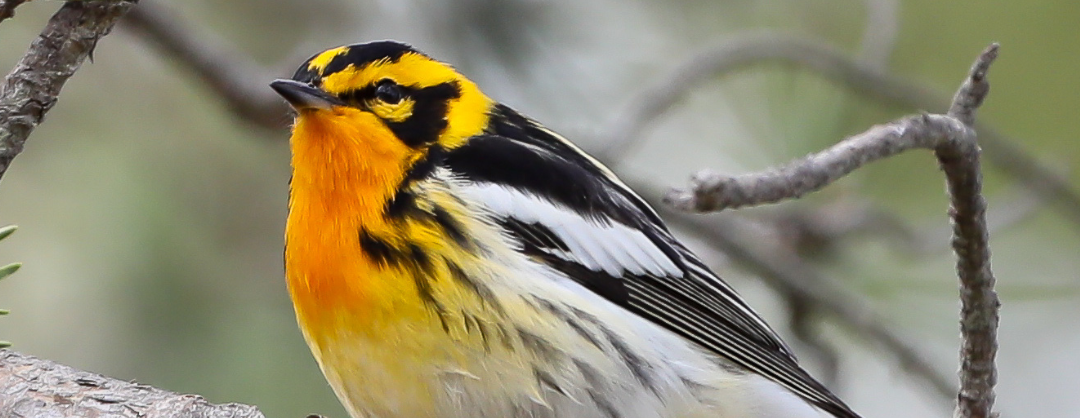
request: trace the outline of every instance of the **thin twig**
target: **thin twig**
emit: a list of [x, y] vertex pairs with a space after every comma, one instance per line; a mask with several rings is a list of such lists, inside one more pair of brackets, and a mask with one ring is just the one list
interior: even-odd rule
[[0, 178], [5, 173], [13, 159], [21, 152], [28, 136], [55, 104], [61, 89], [68, 78], [72, 76], [86, 58], [91, 55], [98, 41], [110, 32], [116, 21], [135, 5], [138, 0], [111, 0], [95, 1], [87, 0], [66, 2], [53, 16], [15, 68], [6, 78], [0, 92]]
[[189, 70], [212, 90], [215, 95], [223, 100], [232, 112], [255, 125], [272, 129], [286, 128], [290, 120], [287, 104], [266, 85], [276, 75], [248, 59], [246, 54], [226, 47], [227, 43], [215, 39], [205, 31], [197, 32], [160, 3], [151, 1], [143, 4], [131, 12], [121, 25], [122, 29], [128, 30], [158, 50], [162, 56], [173, 58], [175, 62]]
[[[901, 79], [850, 59], [845, 52], [822, 42], [794, 36], [766, 32], [736, 37], [695, 55], [676, 68], [670, 76], [658, 78], [660, 83], [644, 89], [605, 131], [602, 148], [594, 154], [603, 161], [617, 160], [643, 138], [651, 125], [689, 91], [707, 80], [737, 71], [753, 65], [776, 63], [792, 65], [817, 74], [857, 93], [880, 101], [913, 109], [943, 109], [952, 102], [948, 98], [923, 85]], [[979, 133], [979, 140], [990, 163], [1016, 178], [1041, 196], [1044, 201], [1055, 204], [1055, 208], [1075, 225], [1080, 226], [1080, 197], [1064, 177], [1046, 167], [1018, 146], [1019, 141], [999, 133], [985, 123], [976, 123], [975, 128]]]
[[[968, 418], [989, 418], [994, 416], [993, 407], [995, 399], [997, 336], [999, 300], [994, 289], [995, 280], [990, 267], [989, 236], [985, 218], [986, 203], [982, 193], [982, 176], [979, 157], [980, 151], [975, 135], [962, 135], [940, 145], [935, 152], [946, 175], [951, 204], [949, 212], [954, 228], [952, 244], [958, 258], [957, 269], [960, 280], [961, 318], [961, 348], [960, 387], [956, 416]], [[948, 114], [970, 126], [974, 124], [976, 111], [987, 95], [990, 87], [986, 77], [989, 67], [998, 55], [998, 44], [993, 44], [985, 50], [975, 62], [965, 82], [956, 94]]]
[[0, 0], [0, 23], [9, 18], [13, 17], [15, 8], [29, 0]]

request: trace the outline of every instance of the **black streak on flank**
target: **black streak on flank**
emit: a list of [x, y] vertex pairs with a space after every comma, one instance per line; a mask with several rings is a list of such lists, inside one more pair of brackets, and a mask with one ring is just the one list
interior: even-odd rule
[[514, 346], [512, 337], [509, 332], [504, 325], [500, 323], [495, 323], [495, 330], [498, 335], [500, 341], [505, 348], [510, 351], [514, 351]]
[[399, 267], [404, 268], [414, 280], [420, 299], [436, 313], [445, 332], [449, 332], [446, 308], [435, 298], [430, 281], [434, 277], [432, 261], [427, 253], [421, 248], [414, 244], [408, 244], [403, 248], [395, 247], [383, 240], [370, 234], [365, 230], [360, 230], [358, 235], [361, 249], [367, 256], [384, 268]]
[[451, 278], [474, 293], [483, 303], [501, 315], [505, 314], [505, 310], [490, 288], [470, 276], [457, 264], [449, 260], [445, 260]]
[[489, 331], [487, 327], [486, 323], [481, 320], [477, 321], [473, 318], [477, 325], [477, 329], [480, 335], [485, 351], [490, 353]]
[[556, 364], [562, 360], [562, 353], [547, 340], [533, 333], [518, 327], [516, 330], [523, 347], [531, 351], [539, 358], [550, 364]]
[[574, 365], [591, 388], [596, 389], [601, 389], [607, 385], [610, 381], [605, 378], [596, 368], [583, 360], [575, 358], [572, 361]]
[[417, 205], [417, 198], [414, 192], [406, 188], [399, 188], [392, 199], [387, 201], [385, 211], [388, 218], [397, 219], [420, 216], [424, 213]]
[[603, 352], [604, 348], [599, 339], [584, 326], [578, 319], [549, 300], [537, 297], [534, 297], [535, 305], [545, 310], [549, 313], [555, 316], [566, 323], [580, 336], [595, 347]]
[[587, 392], [594, 404], [609, 418], [622, 418], [621, 414], [614, 408], [614, 406], [595, 390], [589, 389]]
[[371, 235], [365, 230], [359, 230], [359, 241], [362, 251], [370, 258], [374, 260], [382, 266], [387, 267], [399, 264], [402, 261], [400, 252], [391, 247], [388, 243], [378, 238]]
[[433, 309], [440, 321], [442, 327], [445, 332], [449, 333], [449, 326], [447, 322], [447, 312], [445, 308], [434, 296], [431, 286], [431, 281], [433, 277], [431, 260], [428, 255], [419, 247], [414, 244], [407, 244], [407, 253], [413, 261], [410, 267], [410, 273], [413, 277], [420, 297], [429, 308]]
[[651, 371], [652, 366], [646, 361], [635, 353], [624, 340], [603, 324], [598, 318], [591, 314], [578, 308], [570, 307], [573, 314], [579, 318], [594, 325], [602, 333], [612, 347], [620, 357], [637, 380], [656, 394], [659, 395], [658, 389], [655, 384]]
[[606, 327], [600, 326], [599, 328], [624, 363], [639, 382], [644, 386], [658, 395], [660, 395], [652, 374], [652, 365], [642, 358], [638, 356], [626, 342], [612, 331]]
[[538, 385], [542, 387], [546, 387], [559, 393], [573, 400], [573, 396], [566, 390], [559, 385], [551, 374], [541, 369], [534, 365], [533, 367], [534, 375], [537, 380]]
[[446, 209], [440, 206], [436, 206], [433, 211], [433, 218], [437, 225], [446, 233], [448, 237], [455, 241], [458, 245], [466, 249], [471, 249], [475, 246], [471, 239], [465, 234], [464, 227], [459, 220], [454, 218]]

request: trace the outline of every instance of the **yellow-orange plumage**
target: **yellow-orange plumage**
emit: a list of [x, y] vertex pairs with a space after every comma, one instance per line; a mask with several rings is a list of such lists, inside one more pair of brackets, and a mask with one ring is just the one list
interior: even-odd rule
[[420, 156], [418, 152], [402, 144], [371, 114], [347, 108], [310, 111], [298, 118], [292, 140], [294, 173], [291, 183], [290, 210], [286, 228], [286, 263], [290, 288], [300, 321], [310, 327], [335, 326], [343, 321], [341, 316], [349, 316], [351, 321], [365, 317], [380, 309], [387, 309], [395, 295], [407, 295], [411, 282], [384, 278], [376, 262], [362, 255], [357, 233], [363, 228], [375, 233], [391, 233], [381, 212], [403, 178], [408, 164]]

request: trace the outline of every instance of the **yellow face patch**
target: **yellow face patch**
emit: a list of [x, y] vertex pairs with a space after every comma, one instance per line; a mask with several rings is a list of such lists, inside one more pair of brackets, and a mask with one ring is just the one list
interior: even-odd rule
[[389, 103], [376, 99], [369, 101], [367, 105], [371, 111], [381, 119], [391, 122], [400, 123], [412, 116], [413, 110], [416, 103], [414, 99], [410, 98], [405, 98], [396, 103]]

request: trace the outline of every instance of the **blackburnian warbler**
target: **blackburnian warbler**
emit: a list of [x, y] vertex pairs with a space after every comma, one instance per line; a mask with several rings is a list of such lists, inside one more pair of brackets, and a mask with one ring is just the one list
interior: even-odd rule
[[855, 418], [856, 414], [799, 366], [789, 348], [733, 290], [673, 237], [657, 213], [607, 168], [553, 131], [484, 95], [475, 84], [452, 68], [398, 42], [387, 41], [339, 47], [322, 52], [303, 63], [292, 78], [271, 83], [297, 112], [291, 139], [293, 176], [291, 180], [285, 258], [288, 283], [300, 328], [326, 378], [352, 417], [407, 418], [662, 418], [836, 417]]

